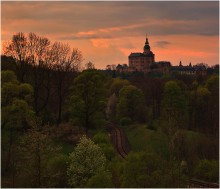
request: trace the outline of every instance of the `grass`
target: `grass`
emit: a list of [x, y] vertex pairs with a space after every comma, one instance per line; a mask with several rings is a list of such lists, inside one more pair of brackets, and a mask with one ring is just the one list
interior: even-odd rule
[[123, 128], [126, 134], [131, 145], [131, 146], [132, 151], [141, 151], [154, 152], [163, 156], [167, 157], [169, 153], [168, 152], [168, 140], [166, 136], [166, 135], [161, 132], [152, 130], [146, 128], [146, 125], [140, 124], [135, 124]]

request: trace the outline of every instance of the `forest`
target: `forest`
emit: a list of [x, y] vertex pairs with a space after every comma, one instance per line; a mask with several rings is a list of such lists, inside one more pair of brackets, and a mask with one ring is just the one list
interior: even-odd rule
[[[137, 72], [129, 73], [119, 73], [115, 71], [96, 69], [94, 63], [90, 62], [83, 65], [83, 53], [75, 48], [71, 49], [69, 45], [59, 42], [53, 42], [46, 38], [33, 33], [26, 34], [21, 32], [13, 35], [11, 41], [3, 45], [4, 54], [1, 59], [1, 187], [6, 188], [24, 187], [51, 188], [143, 188], [181, 188], [188, 187], [190, 178], [212, 183], [219, 183], [219, 65], [207, 68], [207, 75], [181, 75], [175, 72], [167, 74], [146, 74]], [[127, 153], [125, 159], [120, 156], [114, 144], [115, 138], [108, 126], [112, 125], [121, 130]]]

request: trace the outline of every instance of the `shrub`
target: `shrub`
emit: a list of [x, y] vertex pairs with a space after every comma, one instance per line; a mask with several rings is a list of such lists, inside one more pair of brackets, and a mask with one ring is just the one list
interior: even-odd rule
[[199, 179], [212, 182], [218, 182], [219, 176], [219, 164], [217, 160], [211, 160], [203, 159], [205, 160], [200, 160], [194, 170], [194, 176]]
[[120, 125], [123, 126], [130, 125], [132, 122], [131, 118], [127, 117], [124, 117], [120, 119]]
[[98, 133], [93, 137], [93, 141], [97, 144], [98, 144], [99, 148], [100, 146], [101, 148], [104, 153], [104, 154], [108, 160], [110, 160], [116, 155], [115, 152], [115, 151], [110, 141], [110, 140], [109, 136], [106, 133], [100, 132]]
[[100, 132], [94, 135], [96, 136], [93, 137], [93, 141], [97, 144], [102, 143], [104, 143], [108, 144], [109, 142], [109, 140], [107, 134]]

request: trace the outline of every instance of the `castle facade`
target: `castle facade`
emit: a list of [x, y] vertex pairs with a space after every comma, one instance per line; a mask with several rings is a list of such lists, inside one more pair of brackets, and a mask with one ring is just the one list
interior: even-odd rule
[[155, 62], [155, 56], [153, 52], [151, 50], [148, 39], [146, 36], [146, 41], [144, 46], [143, 49], [143, 53], [139, 52], [135, 52], [130, 54], [128, 58], [128, 64], [130, 69], [134, 71], [136, 71], [147, 72], [150, 68]]

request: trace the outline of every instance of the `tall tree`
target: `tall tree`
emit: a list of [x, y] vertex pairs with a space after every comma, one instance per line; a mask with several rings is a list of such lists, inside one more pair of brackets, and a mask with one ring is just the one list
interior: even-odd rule
[[135, 152], [129, 154], [127, 160], [124, 164], [123, 169], [123, 178], [122, 187], [144, 188], [171, 187], [185, 187], [186, 185], [186, 180], [183, 174], [181, 172], [181, 178], [179, 183], [177, 183], [177, 178], [176, 180], [177, 175], [176, 166], [172, 165], [171, 166], [168, 162], [157, 155], [152, 153], [138, 152], [133, 153]]
[[73, 83], [73, 94], [71, 98], [71, 111], [73, 118], [74, 119], [81, 125], [85, 127], [87, 132], [92, 125], [91, 121], [97, 113], [101, 113], [104, 114], [105, 102], [105, 98], [106, 94], [104, 84], [105, 76], [100, 73], [97, 71], [92, 70], [88, 70], [83, 72], [76, 78], [75, 79]]
[[60, 147], [53, 144], [53, 143], [49, 136], [41, 131], [39, 126], [35, 122], [31, 128], [21, 139], [19, 147], [19, 163], [17, 169], [19, 173], [18, 178], [18, 186], [21, 187], [52, 187], [56, 186], [56, 185], [59, 180], [59, 176], [64, 175], [60, 172], [63, 170], [56, 170], [56, 162], [61, 160], [56, 158], [61, 156], [60, 151]]
[[16, 64], [16, 72], [19, 81], [24, 82], [28, 82], [33, 86], [34, 90], [34, 99], [33, 103], [36, 114], [38, 114], [45, 109], [49, 102], [49, 98], [57, 94], [55, 101], [57, 102], [57, 124], [59, 124], [61, 120], [62, 112], [63, 100], [64, 102], [63, 96], [66, 96], [68, 90], [71, 82], [74, 76], [73, 72], [76, 72], [80, 70], [82, 60], [82, 56], [81, 52], [77, 49], [71, 49], [68, 44], [64, 44], [59, 42], [51, 43], [48, 38], [39, 36], [34, 33], [30, 33], [26, 35], [20, 32], [14, 35], [9, 43], [4, 46], [4, 51], [5, 55], [10, 56], [15, 60]]
[[211, 128], [210, 129], [211, 133], [213, 133], [217, 138], [219, 135], [219, 101], [219, 76], [217, 75], [213, 75], [206, 81], [205, 85], [211, 93], [210, 100], [210, 122], [209, 124]]
[[[2, 90], [1, 103], [2, 117], [1, 115], [2, 132], [3, 138], [7, 138], [7, 140], [3, 140], [3, 146], [2, 150], [4, 166], [3, 167], [3, 175], [7, 173], [14, 169], [15, 151], [15, 145], [19, 137], [19, 133], [29, 127], [29, 123], [34, 117], [34, 113], [30, 105], [32, 101], [31, 97], [33, 92], [32, 87], [28, 84], [23, 83], [23, 84], [19, 83], [15, 75], [12, 71], [1, 71], [2, 79], [2, 84], [1, 88]], [[13, 177], [14, 181], [14, 172], [12, 171]]]
[[28, 43], [27, 38], [24, 33], [20, 32], [14, 35], [13, 35], [12, 39], [9, 43], [5, 45], [3, 50], [5, 55], [10, 56], [14, 58], [16, 62], [16, 70], [17, 76], [19, 81], [24, 82], [24, 78], [27, 73], [27, 69], [28, 51]]
[[64, 97], [66, 96], [73, 79], [73, 73], [79, 71], [82, 60], [82, 55], [80, 51], [76, 49], [71, 50], [70, 46], [68, 44], [64, 44], [57, 42], [55, 42], [52, 47], [51, 51], [53, 59], [53, 69], [55, 72], [55, 85], [57, 97], [58, 110], [57, 115], [57, 124], [59, 125], [61, 121], [63, 102], [64, 104]]
[[36, 114], [37, 114], [47, 106], [50, 93], [51, 89], [50, 82], [51, 58], [50, 53], [51, 43], [48, 38], [43, 37], [39, 36], [34, 33], [29, 33], [28, 36], [28, 58], [27, 63], [33, 66], [30, 69], [32, 75], [30, 76], [29, 77], [33, 86], [34, 90], [34, 107]]
[[[165, 84], [164, 89], [164, 91], [162, 103], [162, 118], [161, 116], [162, 130], [168, 135], [170, 152], [170, 161], [171, 165], [176, 159], [178, 168], [177, 171], [177, 182], [179, 188], [179, 181], [181, 177], [181, 158], [180, 153], [175, 153], [174, 143], [175, 137], [178, 133], [179, 129], [188, 128], [188, 113], [187, 100], [177, 82], [173, 81], [169, 81]], [[179, 140], [177, 140], [176, 146], [179, 146]]]
[[163, 120], [165, 124], [163, 125], [169, 130], [167, 130], [172, 136], [178, 128], [188, 128], [188, 115], [187, 100], [183, 93], [181, 89], [175, 81], [169, 81], [165, 84], [164, 89], [162, 104], [162, 120]]
[[117, 105], [117, 116], [118, 118], [127, 117], [131, 118], [133, 121], [137, 121], [141, 122], [145, 121], [146, 117], [146, 112], [145, 101], [144, 96], [142, 91], [134, 86], [130, 85], [122, 88], [119, 93], [119, 101]]

